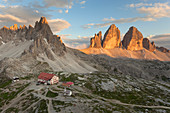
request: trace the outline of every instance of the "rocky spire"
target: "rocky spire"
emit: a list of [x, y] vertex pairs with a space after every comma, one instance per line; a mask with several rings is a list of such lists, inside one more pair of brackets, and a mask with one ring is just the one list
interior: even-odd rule
[[104, 36], [104, 38], [102, 42], [102, 44], [103, 48], [110, 49], [114, 48], [118, 48], [120, 45], [121, 40], [120, 37], [120, 31], [113, 23], [106, 32]]
[[96, 35], [92, 38], [91, 39], [90, 43], [90, 47], [95, 48], [101, 48], [102, 47], [101, 44], [102, 37], [102, 33], [101, 30], [98, 34], [94, 34]]
[[48, 24], [47, 19], [45, 17], [41, 17], [40, 22], [42, 24]]
[[148, 50], [152, 52], [155, 51], [156, 48], [154, 42], [151, 43], [148, 38], [144, 38], [143, 41], [143, 47]]
[[20, 24], [19, 29], [22, 29], [22, 26]]
[[14, 24], [14, 25], [10, 27], [10, 30], [14, 31], [18, 30], [18, 28], [17, 24]]
[[49, 25], [48, 24], [47, 19], [45, 17], [41, 17], [40, 21], [38, 21], [40, 22], [36, 21], [34, 29], [35, 29], [38, 34], [42, 34], [47, 40], [49, 43], [51, 39], [52, 40], [51, 38], [53, 37], [53, 34], [51, 29]]
[[[33, 38], [34, 39], [34, 43], [31, 47], [30, 45], [30, 53], [34, 56], [36, 57], [38, 54], [42, 53], [46, 54], [49, 59], [54, 60], [55, 58], [54, 54], [58, 55], [59, 56], [63, 56], [65, 54], [66, 50], [66, 48], [60, 37], [56, 35], [53, 35], [53, 34], [49, 25], [48, 24], [48, 23], [45, 17], [41, 17], [40, 21], [35, 23], [35, 27], [33, 29], [32, 26], [29, 26], [29, 29], [27, 31], [27, 35], [28, 37], [26, 38], [31, 39]], [[30, 36], [32, 37], [29, 37]]]
[[128, 50], [132, 50], [131, 51], [135, 50], [139, 50], [143, 49], [143, 43], [142, 45], [143, 40], [143, 36], [141, 32], [140, 31], [139, 32], [137, 28], [132, 26], [129, 30], [125, 35], [122, 42], [123, 46]]

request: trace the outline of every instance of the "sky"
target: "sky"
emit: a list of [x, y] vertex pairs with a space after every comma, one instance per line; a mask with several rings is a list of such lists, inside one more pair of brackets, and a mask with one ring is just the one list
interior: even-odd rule
[[35, 21], [39, 21], [42, 16], [46, 17], [51, 28], [54, 34], [60, 35], [64, 43], [68, 46], [74, 48], [80, 49], [87, 48], [90, 42], [90, 38], [94, 36], [94, 34], [100, 31], [104, 34], [111, 24], [115, 24], [121, 32], [121, 37], [123, 40], [123, 37], [131, 26], [134, 26], [138, 28], [138, 30], [142, 32], [143, 36], [149, 38], [150, 40], [155, 42], [157, 46], [163, 46], [170, 49], [170, 0], [0, 0], [0, 27], [6, 26], [8, 27], [14, 25], [12, 24], [24, 25], [28, 26], [30, 24], [34, 27]]

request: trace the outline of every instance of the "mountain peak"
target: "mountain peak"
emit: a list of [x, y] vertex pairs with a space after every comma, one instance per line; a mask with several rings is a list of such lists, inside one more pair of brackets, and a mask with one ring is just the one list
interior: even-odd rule
[[46, 17], [41, 17], [40, 22], [40, 23], [44, 24], [48, 24]]
[[137, 50], [142, 50], [143, 48], [143, 42], [142, 44], [143, 40], [143, 36], [141, 32], [139, 31], [138, 30], [136, 27], [133, 26], [129, 28], [129, 30], [125, 35], [122, 42], [124, 47], [128, 50], [132, 50], [130, 51]]
[[18, 26], [19, 25], [15, 24], [14, 25], [9, 28], [9, 29], [14, 31], [18, 30]]
[[112, 24], [106, 32], [104, 36], [104, 38], [102, 42], [103, 48], [109, 49], [118, 48], [120, 45], [120, 41], [121, 43], [120, 38], [120, 31], [116, 26], [115, 24]]
[[95, 48], [101, 48], [102, 46], [101, 45], [102, 33], [101, 30], [98, 34], [94, 34], [96, 35], [92, 38], [91, 37], [90, 43], [90, 47]]
[[9, 30], [9, 28], [5, 26], [1, 29], [5, 29]]
[[117, 25], [113, 24], [109, 27], [111, 28], [115, 28], [116, 26]]

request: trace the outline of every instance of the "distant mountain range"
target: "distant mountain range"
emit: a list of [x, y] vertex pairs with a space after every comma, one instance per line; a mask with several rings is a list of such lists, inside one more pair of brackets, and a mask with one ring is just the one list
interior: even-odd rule
[[[73, 73], [87, 73], [96, 71], [101, 70], [105, 71], [111, 68], [105, 68], [105, 65], [111, 65], [109, 64], [100, 64], [101, 61], [107, 61], [108, 57], [104, 57], [101, 55], [106, 55], [115, 58], [125, 58], [142, 59], [156, 60], [165, 61], [170, 61], [170, 51], [163, 47], [156, 47], [154, 43], [143, 37], [142, 33], [138, 31], [138, 29], [134, 27], [131, 27], [124, 37], [121, 42], [120, 35], [120, 31], [113, 23], [110, 27], [102, 38], [102, 32], [100, 32], [93, 37], [90, 42], [90, 47], [86, 49], [80, 50], [72, 49], [66, 46], [62, 41], [60, 36], [53, 34], [49, 25], [45, 17], [41, 17], [39, 21], [35, 22], [35, 26], [33, 28], [30, 24], [29, 27], [23, 26], [18, 27], [16, 24], [9, 28], [5, 26], [0, 29], [0, 70], [1, 76], [5, 75], [9, 77], [18, 76], [25, 76], [31, 73], [35, 74], [40, 72], [49, 70], [56, 71], [65, 71]], [[94, 56], [95, 53], [98, 57]], [[93, 54], [93, 55], [86, 55], [88, 54]], [[122, 64], [120, 67], [125, 64], [119, 63]]]
[[[91, 40], [89, 48], [80, 51], [66, 47], [59, 36], [53, 34], [49, 25], [45, 17], [41, 17], [39, 21], [35, 22], [35, 26], [33, 28], [30, 24], [29, 27], [23, 26], [18, 27], [16, 24], [9, 28], [4, 26], [0, 31], [0, 113], [7, 113], [17, 112], [26, 113], [42, 112], [49, 113], [68, 112], [79, 113], [91, 113], [105, 112], [109, 113], [130, 112], [151, 112], [155, 113], [164, 112], [168, 112], [170, 108], [170, 84], [170, 61], [170, 51], [162, 47], [156, 47], [154, 43], [143, 37], [142, 33], [138, 31], [136, 27], [131, 27], [121, 42], [120, 37], [120, 31], [115, 25], [111, 25], [103, 37], [102, 36], [102, 31], [95, 35]], [[57, 75], [59, 78], [59, 83], [55, 85], [36, 85], [36, 83], [38, 76], [42, 72], [51, 73]], [[60, 84], [71, 81], [75, 85], [66, 89], [73, 92], [72, 96], [67, 96], [63, 95], [63, 91], [67, 88]], [[19, 77], [19, 82], [12, 82], [13, 77]]]
[[[120, 36], [120, 31], [114, 24], [112, 25], [111, 25], [104, 35], [104, 38], [103, 36], [102, 38], [102, 33], [101, 31], [92, 38], [91, 39], [89, 48], [80, 50], [81, 51], [87, 54], [105, 54], [112, 57], [123, 57], [139, 59], [148, 59], [152, 60], [155, 59], [163, 61], [170, 61], [170, 52], [167, 48], [163, 47], [157, 47], [154, 42], [150, 42], [149, 39], [143, 37], [142, 33], [135, 27], [134, 26], [130, 27], [128, 31], [123, 38], [122, 42]], [[101, 39], [103, 38], [103, 40]]]

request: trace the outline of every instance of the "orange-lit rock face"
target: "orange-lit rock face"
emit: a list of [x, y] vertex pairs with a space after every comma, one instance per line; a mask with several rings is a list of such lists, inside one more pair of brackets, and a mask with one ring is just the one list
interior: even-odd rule
[[118, 48], [120, 45], [121, 40], [120, 37], [120, 31], [114, 24], [110, 26], [110, 27], [106, 32], [104, 36], [103, 43], [102, 41], [103, 48], [108, 49]]
[[94, 34], [96, 35], [92, 38], [91, 39], [90, 43], [90, 47], [95, 48], [101, 48], [102, 46], [101, 45], [102, 33], [101, 30], [98, 34]]
[[132, 27], [131, 27], [127, 33], [126, 33], [122, 42], [123, 46], [128, 50], [134, 51], [135, 50], [139, 50], [143, 49], [143, 42], [142, 44], [143, 40], [143, 36], [141, 32], [136, 29], [138, 28]]
[[9, 29], [14, 31], [18, 30], [18, 28], [17, 24], [14, 24], [14, 25], [9, 28]]
[[40, 22], [40, 23], [44, 24], [48, 24], [47, 19], [45, 17], [41, 17]]
[[143, 47], [148, 50], [152, 52], [155, 51], [156, 48], [154, 42], [151, 43], [149, 40], [150, 39], [144, 38], [143, 41]]
[[9, 28], [5, 26], [1, 29], [4, 29], [9, 30]]

